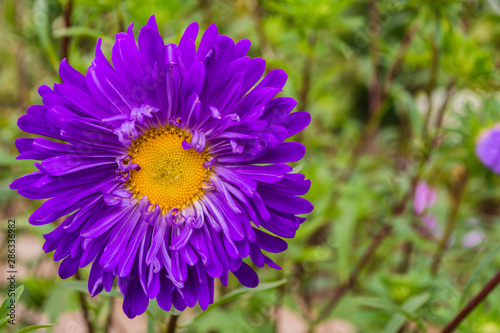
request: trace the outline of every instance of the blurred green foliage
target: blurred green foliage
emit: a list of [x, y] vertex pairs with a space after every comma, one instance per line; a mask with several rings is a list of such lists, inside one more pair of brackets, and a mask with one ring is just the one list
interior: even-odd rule
[[[178, 321], [184, 332], [288, 332], [285, 320], [276, 320], [276, 313], [290, 311], [312, 331], [335, 319], [347, 320], [355, 332], [434, 332], [449, 322], [466, 302], [500, 269], [500, 190], [500, 177], [485, 169], [474, 154], [475, 144], [480, 132], [500, 122], [499, 84], [500, 48], [500, 1], [496, 0], [237, 0], [155, 0], [151, 1], [75, 0], [1, 0], [0, 89], [0, 200], [2, 219], [17, 218], [18, 238], [33, 235], [39, 238], [52, 227], [29, 227], [26, 216], [42, 203], [25, 200], [7, 188], [12, 179], [35, 169], [31, 162], [16, 161], [15, 138], [28, 136], [17, 129], [16, 122], [29, 105], [40, 103], [37, 86], [59, 82], [57, 67], [63, 56], [83, 74], [91, 63], [97, 38], [102, 38], [104, 52], [109, 58], [115, 34], [134, 22], [135, 32], [154, 13], [165, 42], [178, 42], [187, 24], [197, 20], [204, 29], [212, 22], [217, 23], [220, 32], [235, 39], [248, 38], [253, 42], [249, 55], [265, 57], [268, 70], [281, 67], [290, 76], [282, 94], [298, 99], [299, 107], [313, 114], [310, 127], [295, 138], [307, 146], [306, 158], [294, 166], [313, 181], [307, 198], [316, 206], [283, 255], [273, 255], [283, 270], [258, 269], [264, 289], [232, 296], [239, 284], [232, 279], [228, 287], [218, 287], [218, 301], [205, 316], [196, 309]], [[38, 268], [51, 261], [49, 254], [24, 262], [25, 297], [20, 300], [28, 310], [46, 315], [50, 322], [57, 322], [62, 312], [79, 310], [81, 282], [61, 288], [58, 276], [41, 274]], [[458, 332], [500, 332], [500, 290], [494, 291], [459, 328]], [[437, 191], [437, 202], [428, 212], [437, 218], [435, 230], [426, 230], [421, 217], [413, 212], [414, 189], [417, 181], [425, 181]], [[318, 319], [339, 286], [344, 285], [381, 228], [387, 225], [392, 229], [368, 259], [338, 305]], [[91, 299], [83, 297], [96, 331], [105, 331], [108, 326], [109, 297], [101, 296]], [[153, 303], [148, 311], [147, 331], [156, 333], [169, 318]], [[463, 242], [472, 231], [486, 236], [472, 247]], [[18, 318], [25, 326], [33, 324], [26, 316]]]

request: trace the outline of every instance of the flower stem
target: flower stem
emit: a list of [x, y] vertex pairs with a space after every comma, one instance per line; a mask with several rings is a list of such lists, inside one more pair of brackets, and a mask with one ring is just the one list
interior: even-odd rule
[[323, 310], [313, 323], [314, 325], [320, 322], [326, 318], [333, 310], [338, 304], [343, 297], [345, 293], [354, 287], [362, 270], [369, 262], [375, 253], [378, 248], [382, 243], [385, 238], [390, 234], [392, 230], [392, 226], [386, 223], [382, 227], [379, 231], [374, 237], [371, 243], [364, 253], [362, 257], [352, 271], [347, 281], [337, 288], [334, 294]]
[[177, 325], [177, 321], [179, 317], [178, 315], [171, 314], [169, 318], [169, 320], [167, 324], [166, 333], [175, 333]]
[[368, 86], [369, 114], [372, 115], [379, 110], [379, 107], [382, 102], [381, 70], [381, 64], [382, 64], [380, 52], [381, 19], [377, 4], [377, 1], [373, 0], [368, 3], [369, 19], [369, 25], [370, 29], [369, 33], [370, 41], [369, 45], [370, 49], [370, 56], [372, 71], [372, 77]]
[[434, 257], [431, 268], [431, 273], [434, 277], [437, 274], [441, 261], [454, 229], [458, 215], [460, 205], [462, 201], [467, 183], [468, 177], [467, 171], [465, 171], [458, 181], [457, 188], [453, 189], [454, 194], [453, 201], [453, 205], [450, 212], [445, 229], [444, 234], [439, 243], [438, 249]]
[[208, 0], [199, 0], [198, 2], [198, 6], [202, 13], [202, 21], [204, 26], [207, 27], [211, 24], [212, 18], [210, 3]]
[[117, 20], [118, 32], [125, 32], [126, 30], [125, 24], [124, 21], [124, 11], [121, 4], [120, 3], [117, 7]]
[[409, 27], [406, 32], [402, 40], [398, 50], [386, 77], [383, 86], [386, 94], [390, 89], [390, 87], [397, 76], [401, 68], [407, 53], [415, 36], [418, 31], [420, 24], [417, 18]]
[[109, 332], [112, 326], [112, 321], [114, 305], [114, 298], [112, 297], [110, 297], [109, 308], [109, 312], [108, 317], [106, 321], [105, 332]]
[[451, 79], [448, 83], [446, 89], [445, 100], [442, 105], [440, 109], [439, 108], [438, 113], [436, 121], [436, 128], [440, 128], [442, 126], [446, 109], [446, 107], [448, 104], [455, 91], [455, 89], [456, 79]]
[[[89, 333], [94, 333], [94, 329], [91, 321], [89, 317], [89, 312], [84, 293], [82, 292], [78, 292], [79, 300], [81, 309], [83, 313], [84, 319]], [[76, 279], [80, 281], [82, 280], [82, 278], [79, 271], [77, 271], [75, 275]]]
[[[63, 17], [64, 21], [64, 27], [67, 29], [71, 27], [71, 16], [73, 9], [73, 0], [68, 0], [64, 7]], [[69, 49], [71, 37], [69, 36], [64, 36], [61, 41], [61, 56], [62, 58], [66, 58], [67, 61], [69, 57]]]
[[298, 104], [298, 110], [306, 110], [308, 107], [308, 100], [309, 94], [311, 87], [311, 83], [312, 71], [315, 49], [317, 41], [317, 37], [316, 34], [313, 34], [307, 39], [309, 51], [304, 59], [302, 70], [302, 85], [299, 93]]
[[495, 288], [500, 282], [500, 270], [487, 284], [467, 305], [461, 312], [457, 314], [453, 320], [443, 329], [442, 333], [449, 333], [453, 332], [464, 319], [486, 298], [491, 291], [495, 289]]
[[433, 34], [431, 39], [432, 47], [432, 59], [431, 72], [431, 76], [428, 87], [426, 92], [427, 96], [428, 104], [427, 110], [425, 114], [424, 126], [423, 131], [423, 137], [425, 138], [429, 129], [429, 126], [433, 107], [433, 103], [432, 94], [436, 87], [437, 79], [439, 68], [440, 50], [438, 44], [436, 40], [436, 34]]
[[261, 55], [265, 58], [274, 57], [274, 54], [271, 45], [263, 28], [264, 12], [261, 5], [262, 5], [261, 0], [247, 0], [246, 2], [247, 6], [252, 14], [252, 16], [254, 23]]

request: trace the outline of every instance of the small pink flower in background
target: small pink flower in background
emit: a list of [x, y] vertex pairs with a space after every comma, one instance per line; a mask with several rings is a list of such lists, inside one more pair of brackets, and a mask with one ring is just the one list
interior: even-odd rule
[[426, 209], [432, 207], [436, 200], [436, 191], [428, 185], [426, 181], [420, 181], [417, 185], [415, 192], [414, 205], [413, 204], [415, 214], [418, 215], [422, 214]]
[[420, 226], [436, 239], [440, 238], [442, 234], [442, 228], [438, 224], [437, 217], [433, 214], [426, 211], [435, 204], [436, 200], [436, 191], [428, 185], [428, 183], [424, 181], [420, 181], [417, 185], [415, 191], [415, 195], [413, 204], [414, 214], [419, 216]]
[[438, 221], [436, 216], [435, 215], [430, 213], [427, 213], [422, 216], [421, 217], [420, 222], [422, 227], [426, 229], [435, 239], [440, 239], [443, 233], [443, 232], [442, 228], [438, 225]]
[[475, 247], [479, 245], [484, 241], [486, 237], [485, 233], [479, 230], [474, 230], [466, 234], [462, 240], [462, 244], [464, 247], [469, 248]]
[[431, 232], [436, 230], [438, 225], [437, 224], [437, 218], [435, 215], [431, 214], [426, 214], [421, 218], [421, 222], [424, 227]]

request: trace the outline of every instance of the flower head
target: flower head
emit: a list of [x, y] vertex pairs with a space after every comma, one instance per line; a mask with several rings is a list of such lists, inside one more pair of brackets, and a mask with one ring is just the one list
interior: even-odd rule
[[496, 173], [500, 173], [500, 126], [498, 125], [482, 132], [477, 141], [476, 149], [476, 153], [479, 158], [483, 164]]
[[150, 299], [156, 299], [160, 307], [168, 312], [172, 305], [179, 310], [199, 304], [203, 310], [214, 301], [214, 279], [218, 278], [226, 285], [230, 271], [244, 286], [255, 287], [259, 281], [256, 272], [242, 260], [249, 257], [255, 266], [279, 268], [263, 251], [274, 253], [285, 251], [287, 244], [282, 238], [292, 238], [304, 218], [296, 215], [312, 212], [313, 206], [300, 196], [307, 193], [311, 183], [285, 163], [299, 161], [306, 150], [300, 143], [283, 141], [306, 128], [311, 118], [307, 112], [290, 113], [297, 103], [291, 98], [274, 96], [281, 91], [288, 76], [281, 70], [272, 70], [261, 80], [265, 66], [264, 60], [245, 56], [251, 43], [246, 39], [235, 44], [231, 38], [218, 34], [215, 24], [208, 27], [196, 49], [198, 26], [195, 22], [187, 28], [178, 45], [164, 44], [153, 16], [140, 31], [137, 46], [131, 25], [126, 33], [119, 33], [112, 50], [113, 67], [101, 52], [98, 40], [94, 59], [85, 76], [75, 70], [63, 59], [59, 72], [63, 83], [38, 88], [44, 104], [31, 106], [18, 123], [21, 130], [51, 138], [17, 139], [18, 159], [34, 159], [38, 170], [14, 181], [10, 186], [29, 199], [48, 199], [29, 217], [32, 225], [47, 224], [63, 218], [55, 230], [45, 236], [44, 251], [54, 253], [54, 260], [60, 261], [59, 276], [69, 278], [80, 268], [92, 263], [88, 284], [89, 292], [93, 296], [112, 288], [115, 278], [124, 297], [123, 311], [131, 318], [144, 312]]

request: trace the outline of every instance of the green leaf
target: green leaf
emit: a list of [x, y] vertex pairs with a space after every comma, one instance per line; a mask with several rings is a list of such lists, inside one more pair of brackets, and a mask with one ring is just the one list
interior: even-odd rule
[[17, 332], [18, 333], [24, 333], [33, 331], [39, 329], [53, 327], [57, 325], [58, 324], [45, 324], [43, 325], [35, 325], [27, 327]]
[[431, 296], [431, 293], [422, 293], [411, 298], [401, 306], [391, 303], [388, 301], [377, 298], [360, 298], [356, 301], [361, 305], [377, 309], [391, 313], [395, 313], [384, 329], [384, 333], [393, 333], [398, 331], [407, 320], [411, 320], [417, 325], [420, 330], [425, 331], [425, 327], [421, 321], [413, 313], [424, 304], [428, 301]]
[[9, 317], [11, 316], [8, 316], [6, 317], [1, 320], [0, 321], [0, 328], [3, 328], [11, 318]]
[[216, 301], [204, 311], [200, 312], [190, 319], [178, 325], [179, 328], [183, 328], [188, 326], [192, 324], [212, 310], [225, 303], [241, 295], [269, 290], [276, 288], [286, 283], [286, 279], [267, 283], [262, 283], [255, 288], [250, 288], [242, 287], [234, 290], [223, 296], [223, 297]]
[[15, 289], [14, 293], [14, 297], [10, 297], [8, 296], [5, 298], [0, 306], [0, 318], [3, 318], [8, 315], [9, 311], [8, 305], [11, 303], [11, 299], [15, 300], [14, 301], [14, 304], [18, 304], [17, 303], [24, 290], [24, 285], [22, 285]]
[[[88, 289], [87, 282], [85, 281], [61, 281], [57, 282], [57, 284], [64, 288], [80, 292], [87, 293], [88, 293]], [[102, 291], [99, 295], [104, 296], [115, 297], [119, 297], [123, 298], [123, 296], [118, 289], [114, 288], [109, 292]]]
[[153, 327], [160, 327], [162, 331], [166, 331], [166, 327], [165, 324], [167, 316], [169, 316], [169, 312], [171, 314], [179, 315], [181, 312], [172, 307], [172, 308], [168, 313], [159, 307], [156, 300], [153, 300], [153, 301], [149, 303], [148, 310], [147, 308], [146, 313], [148, 316], [148, 326], [149, 324], [150, 319], [151, 320], [155, 326]]
[[402, 308], [399, 314], [394, 315], [386, 326], [384, 332], [387, 333], [397, 333], [405, 323], [408, 319], [409, 320], [413, 321], [418, 327], [421, 332], [425, 332], [426, 330], [424, 325], [418, 318], [415, 314], [416, 311], [430, 299], [431, 295], [430, 293], [422, 293], [411, 298], [403, 304]]
[[500, 251], [500, 244], [499, 244], [490, 251], [481, 262], [474, 271], [465, 288], [460, 301], [460, 307], [461, 309], [464, 305], [466, 300], [466, 298], [473, 284], [477, 279], [482, 271], [483, 271], [485, 267], [490, 266], [491, 262], [495, 259]]
[[[147, 333], [154, 333], [155, 322], [151, 317], [148, 317], [147, 324]], [[149, 316], [149, 312], [148, 315]]]
[[74, 296], [73, 292], [65, 288], [61, 288], [57, 285], [53, 285], [47, 293], [47, 296], [44, 300], [43, 305], [41, 309], [43, 313], [48, 315], [48, 321], [53, 322], [57, 322], [61, 313], [67, 310], [75, 309], [79, 309], [79, 304], [75, 302], [76, 297], [71, 297]]
[[33, 21], [35, 24], [38, 35], [39, 41], [41, 46], [53, 68], [57, 71], [58, 66], [59, 62], [59, 58], [52, 43], [51, 38], [51, 27], [50, 8], [48, 2], [45, 0], [36, 0], [33, 5], [33, 13], [36, 13], [36, 16]]
[[148, 332], [149, 330], [149, 322], [152, 321], [156, 326], [160, 327], [161, 330], [164, 331], [166, 330], [166, 326], [158, 320], [154, 314], [149, 310], [146, 310], [146, 314], [148, 315]]
[[354, 234], [357, 208], [354, 203], [344, 199], [341, 199], [340, 207], [344, 207], [344, 208], [336, 219], [334, 236], [333, 236], [338, 252], [338, 260], [337, 266], [339, 275], [343, 282], [348, 279], [353, 263], [352, 258], [353, 251], [352, 247], [353, 243], [352, 239]]
[[1, 167], [20, 166], [30, 166], [34, 163], [33, 162], [28, 160], [18, 160], [13, 156], [9, 153], [3, 149], [0, 149], [0, 165]]

